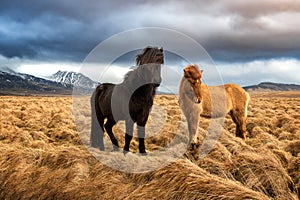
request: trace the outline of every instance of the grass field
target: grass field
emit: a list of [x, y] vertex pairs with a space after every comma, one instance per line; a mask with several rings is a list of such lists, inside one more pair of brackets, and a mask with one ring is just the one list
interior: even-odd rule
[[[125, 158], [121, 152], [111, 152], [111, 145], [109, 141], [105, 142], [106, 152], [102, 153], [97, 150], [83, 145], [89, 143], [89, 134], [90, 112], [88, 97], [73, 101], [72, 97], [28, 97], [6, 96], [0, 97], [0, 153], [0, 199], [299, 199], [300, 192], [300, 92], [268, 92], [264, 93], [252, 93], [249, 107], [247, 124], [248, 138], [244, 141], [234, 136], [235, 126], [230, 117], [226, 118], [224, 128], [214, 147], [205, 157], [195, 160], [193, 156], [195, 152], [187, 152], [187, 157], [182, 155], [185, 149], [179, 141], [185, 141], [187, 133], [180, 123], [185, 124], [175, 95], [156, 95], [155, 104], [146, 129], [148, 136], [146, 140], [146, 147], [150, 156], [148, 162], [140, 162], [141, 157], [137, 152], [138, 143], [136, 139], [132, 142], [130, 149], [133, 153], [129, 153]], [[210, 120], [202, 118], [199, 129], [199, 137], [205, 137]], [[124, 124], [120, 123], [114, 130], [122, 147], [124, 143], [123, 132]], [[178, 141], [171, 145], [174, 149], [159, 158], [160, 151], [177, 137]], [[154, 170], [148, 166], [153, 162], [152, 158], [159, 163], [163, 158], [167, 163]], [[130, 173], [132, 162], [139, 171], [148, 171], [143, 173]], [[175, 155], [179, 150], [181, 155]], [[95, 155], [100, 155], [96, 160]]]

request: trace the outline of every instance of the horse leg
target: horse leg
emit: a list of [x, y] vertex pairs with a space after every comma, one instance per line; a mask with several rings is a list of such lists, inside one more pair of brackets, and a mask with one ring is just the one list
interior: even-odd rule
[[95, 100], [94, 93], [91, 99], [92, 114], [91, 115], [91, 130], [90, 141], [91, 147], [98, 148], [102, 151], [104, 151], [104, 144], [103, 140], [104, 134], [104, 130], [103, 126], [104, 122], [104, 117], [100, 110], [95, 107]]
[[189, 146], [192, 142], [197, 132], [199, 123], [199, 117], [200, 117], [198, 112], [192, 112], [194, 113], [190, 113], [187, 117], [187, 119], [189, 134], [189, 139], [188, 144]]
[[240, 128], [240, 136], [244, 141], [246, 138], [246, 133], [247, 135], [246, 128], [246, 116], [244, 114], [240, 114], [238, 118], [239, 118]]
[[138, 126], [137, 127], [138, 132], [139, 146], [139, 151], [140, 153], [145, 155], [147, 154], [145, 148], [145, 144], [144, 140], [145, 136], [145, 130], [146, 120], [145, 122], [137, 123]]
[[105, 124], [105, 128], [110, 138], [113, 145], [114, 150], [117, 151], [119, 150], [119, 147], [118, 142], [113, 133], [112, 130], [113, 126], [117, 123], [114, 120], [108, 119], [106, 123]]
[[230, 115], [232, 119], [236, 125], [236, 131], [235, 132], [236, 136], [241, 137], [239, 123], [239, 121], [237, 117], [237, 112], [236, 112], [232, 110], [230, 111]]
[[125, 154], [129, 152], [130, 143], [133, 137], [133, 128], [134, 122], [130, 119], [131, 120], [126, 120], [125, 124], [126, 126], [125, 141], [124, 150], [123, 148], [123, 153]]
[[230, 114], [232, 119], [236, 125], [236, 136], [241, 138], [245, 140], [246, 130], [246, 128], [245, 117], [242, 116], [244, 115], [237, 111], [232, 111], [234, 110], [230, 111]]

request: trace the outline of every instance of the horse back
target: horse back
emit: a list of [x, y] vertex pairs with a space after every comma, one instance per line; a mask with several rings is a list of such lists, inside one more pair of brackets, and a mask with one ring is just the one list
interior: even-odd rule
[[205, 95], [204, 96], [203, 103], [202, 108], [203, 106], [203, 111], [200, 116], [207, 117], [219, 117], [224, 116], [229, 112], [234, 109], [235, 110], [239, 110], [243, 111], [247, 108], [249, 99], [249, 96], [247, 92], [242, 88], [239, 85], [230, 83], [228, 84], [217, 86], [210, 86], [204, 85], [202, 86], [202, 90]]
[[116, 85], [115, 84], [109, 83], [103, 83], [99, 85], [98, 85], [96, 89], [96, 93], [102, 91], [104, 91], [110, 88], [112, 88]]

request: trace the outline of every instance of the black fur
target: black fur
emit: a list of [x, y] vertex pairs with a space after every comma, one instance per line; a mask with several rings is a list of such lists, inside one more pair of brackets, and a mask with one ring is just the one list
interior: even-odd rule
[[[139, 150], [140, 153], [146, 153], [144, 140], [145, 136], [145, 127], [153, 102], [157, 87], [158, 87], [161, 81], [160, 71], [161, 65], [163, 62], [163, 56], [162, 49], [148, 47], [142, 54], [137, 56], [138, 64], [141, 60], [145, 60], [146, 63], [143, 63], [134, 70], [126, 74], [123, 82], [119, 84], [104, 83], [98, 86], [91, 97], [92, 116], [91, 147], [100, 148], [100, 150], [104, 150], [103, 136], [105, 129], [109, 136], [115, 150], [119, 150], [119, 144], [112, 131], [112, 127], [120, 120], [125, 120], [126, 127], [125, 140], [124, 153], [128, 152], [133, 135], [133, 126], [136, 122], [138, 126]], [[148, 60], [143, 59], [143, 53], [147, 56]], [[104, 126], [104, 119], [108, 119], [107, 120]], [[154, 63], [156, 64], [145, 64], [147, 63]], [[153, 51], [158, 53], [156, 55]], [[152, 56], [149, 57], [150, 52]]]

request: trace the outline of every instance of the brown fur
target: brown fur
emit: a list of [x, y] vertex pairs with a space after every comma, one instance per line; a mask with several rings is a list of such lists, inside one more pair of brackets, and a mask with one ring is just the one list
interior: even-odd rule
[[179, 100], [180, 106], [183, 112], [186, 117], [188, 122], [189, 133], [189, 137], [190, 143], [194, 138], [194, 137], [197, 132], [199, 121], [199, 116], [207, 117], [212, 118], [216, 118], [225, 117], [228, 112], [236, 125], [236, 136], [246, 139], [246, 127], [247, 109], [250, 98], [248, 93], [244, 89], [237, 85], [232, 83], [218, 86], [208, 86], [202, 83], [201, 79], [202, 77], [202, 70], [199, 70], [198, 65], [188, 65], [184, 70], [184, 75], [181, 81], [179, 92], [180, 97]]

